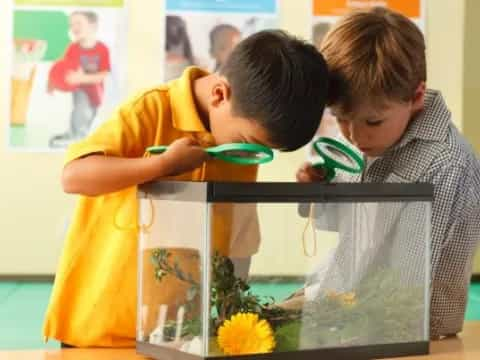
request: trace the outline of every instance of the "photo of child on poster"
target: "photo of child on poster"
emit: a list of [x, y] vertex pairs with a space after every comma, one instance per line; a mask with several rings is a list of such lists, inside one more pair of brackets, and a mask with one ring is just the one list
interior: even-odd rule
[[167, 0], [165, 51], [165, 71], [164, 80], [168, 81], [179, 77], [185, 68], [192, 65], [201, 67], [209, 71], [218, 71], [238, 42], [249, 35], [261, 30], [278, 27], [277, 5], [276, 0], [256, 1], [239, 1], [229, 0], [220, 2], [212, 0], [204, 0], [196, 1], [193, 7], [191, 1], [173, 0]]
[[109, 50], [105, 44], [97, 39], [98, 15], [92, 11], [75, 11], [70, 16], [70, 30], [74, 40], [68, 47], [63, 58], [53, 64], [49, 72], [48, 85], [48, 92], [63, 91], [72, 93], [73, 107], [71, 115], [69, 128], [65, 133], [53, 136], [49, 141], [50, 148], [65, 147], [69, 142], [78, 140], [87, 136], [97, 112], [103, 101], [104, 89], [104, 82], [111, 70]]
[[9, 148], [13, 150], [42, 151], [63, 150], [70, 144], [87, 136], [99, 123], [100, 119], [105, 119], [125, 94], [126, 36], [126, 17], [123, 0], [113, 2], [109, 1], [110, 6], [101, 6], [106, 1], [98, 0], [98, 7], [87, 7], [79, 0], [77, 6], [42, 6], [40, 1], [35, 1], [35, 6], [27, 6], [23, 0], [21, 6], [16, 6], [14, 12], [14, 46], [11, 94], [11, 107], [9, 133]]

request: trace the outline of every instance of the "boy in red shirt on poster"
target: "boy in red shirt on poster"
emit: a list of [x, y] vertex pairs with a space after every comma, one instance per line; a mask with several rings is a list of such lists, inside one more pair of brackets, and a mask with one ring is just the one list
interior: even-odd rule
[[49, 82], [49, 91], [58, 90], [71, 91], [73, 95], [73, 107], [70, 120], [70, 129], [65, 133], [52, 137], [49, 142], [51, 148], [65, 147], [70, 143], [81, 139], [87, 136], [98, 109], [102, 102], [104, 91], [104, 81], [111, 69], [109, 51], [105, 44], [97, 40], [98, 18], [96, 13], [89, 11], [78, 11], [71, 14], [70, 19], [70, 30], [74, 40], [67, 49], [64, 58], [55, 64], [50, 71]]

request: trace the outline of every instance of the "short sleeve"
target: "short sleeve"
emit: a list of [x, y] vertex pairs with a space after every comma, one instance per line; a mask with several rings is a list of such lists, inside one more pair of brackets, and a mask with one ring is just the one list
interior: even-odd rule
[[102, 44], [99, 51], [100, 51], [100, 59], [99, 70], [100, 72], [111, 71], [110, 56], [109, 51], [107, 46]]

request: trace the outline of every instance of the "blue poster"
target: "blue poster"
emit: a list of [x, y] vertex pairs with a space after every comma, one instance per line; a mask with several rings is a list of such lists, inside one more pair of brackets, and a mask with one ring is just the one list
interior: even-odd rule
[[234, 13], [262, 13], [271, 14], [276, 12], [277, 4], [275, 0], [244, 0], [240, 1], [236, 0], [167, 0], [167, 11], [188, 11], [211, 12], [216, 12], [223, 13], [227, 12]]
[[278, 16], [278, 0], [166, 0], [165, 60], [164, 79], [168, 81], [180, 76], [185, 68], [189, 66], [198, 66], [209, 71], [218, 71], [238, 42], [256, 32], [266, 29], [271, 29], [279, 27]]

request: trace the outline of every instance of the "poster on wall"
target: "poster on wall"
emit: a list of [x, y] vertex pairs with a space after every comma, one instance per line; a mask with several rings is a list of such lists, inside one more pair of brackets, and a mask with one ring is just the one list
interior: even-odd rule
[[166, 81], [179, 77], [185, 68], [193, 65], [212, 71], [217, 71], [235, 46], [240, 40], [260, 30], [278, 28], [278, 7], [277, 0], [244, 0], [240, 1], [234, 0], [166, 0], [165, 62], [164, 79]]
[[312, 0], [312, 12], [313, 16], [312, 27], [312, 40], [315, 46], [319, 48], [325, 34], [338, 19], [350, 11], [374, 7], [386, 7], [403, 14], [408, 17], [418, 25], [422, 32], [425, 32], [425, 19], [426, 15], [425, 8], [426, 5], [425, 0]]
[[[312, 18], [311, 39], [316, 48], [320, 49], [323, 39], [334, 23], [351, 10], [364, 9], [374, 7], [386, 7], [403, 14], [411, 19], [425, 33], [426, 4], [425, 0], [312, 0]], [[329, 109], [327, 108], [322, 119], [320, 127], [316, 136], [322, 136], [339, 137], [340, 134], [335, 117], [331, 115]], [[308, 147], [309, 156], [314, 154], [313, 147]]]
[[126, 94], [127, 24], [126, 0], [14, 0], [13, 17], [10, 88], [10, 107], [7, 136], [7, 143], [10, 150], [42, 152], [65, 150], [68, 145], [85, 137], [105, 119], [106, 119]]

